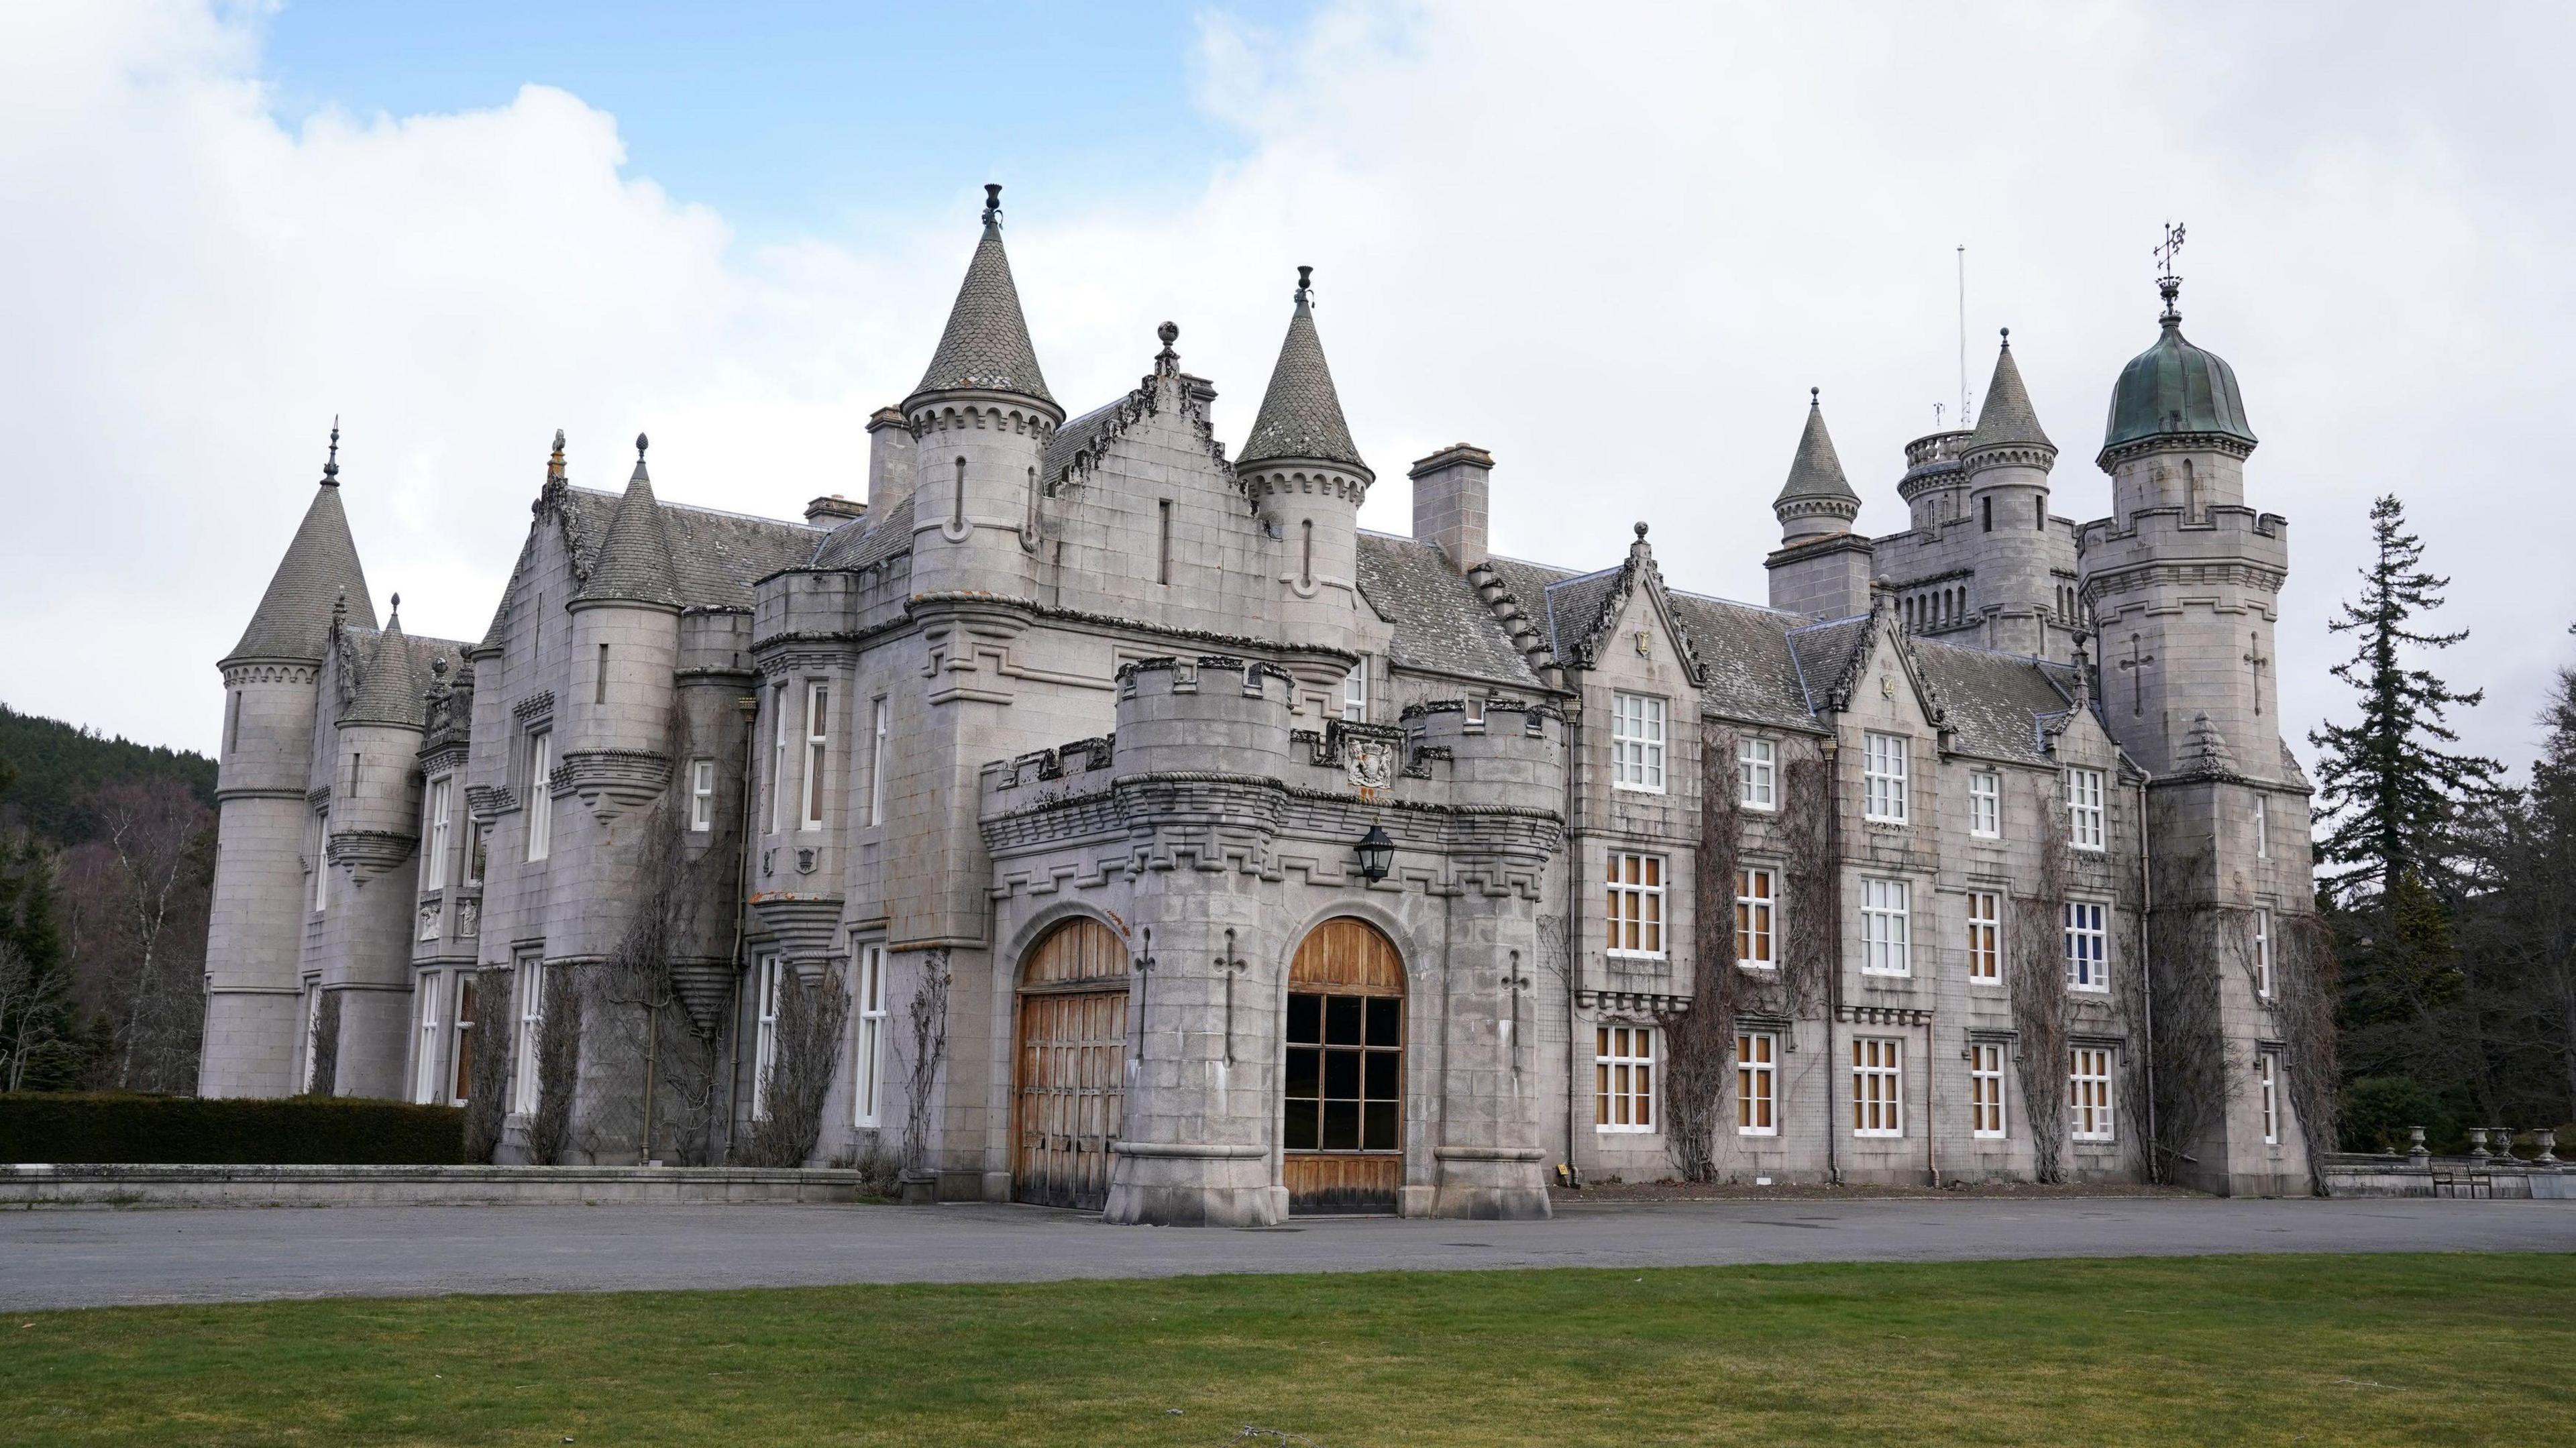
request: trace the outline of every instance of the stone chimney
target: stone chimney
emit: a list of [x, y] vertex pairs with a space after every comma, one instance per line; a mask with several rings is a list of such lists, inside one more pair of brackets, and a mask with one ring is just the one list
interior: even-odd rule
[[836, 527], [845, 521], [865, 517], [869, 506], [866, 502], [848, 500], [841, 493], [813, 498], [805, 507], [804, 518], [809, 524], [822, 527]]
[[1453, 569], [1462, 574], [1471, 566], [1487, 560], [1491, 454], [1473, 446], [1459, 442], [1416, 462], [1409, 473], [1413, 483], [1413, 538], [1437, 545]]
[[909, 493], [914, 479], [914, 439], [903, 412], [889, 406], [874, 413], [866, 424], [870, 439], [867, 506], [882, 516]]

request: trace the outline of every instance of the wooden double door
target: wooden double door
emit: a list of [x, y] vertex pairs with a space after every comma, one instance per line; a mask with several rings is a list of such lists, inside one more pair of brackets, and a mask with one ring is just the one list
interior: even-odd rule
[[1337, 917], [1322, 923], [1302, 941], [1291, 965], [1286, 1019], [1282, 1114], [1282, 1173], [1293, 1214], [1396, 1211], [1404, 1164], [1406, 1002], [1401, 958], [1393, 945], [1371, 925], [1355, 918]]
[[1077, 919], [1060, 926], [1041, 941], [1022, 968], [1017, 1010], [1014, 1119], [1014, 1198], [1022, 1202], [1095, 1211], [1105, 1206], [1113, 1145], [1120, 1137], [1123, 1121], [1130, 974], [1124, 944], [1114, 932], [1096, 921]]

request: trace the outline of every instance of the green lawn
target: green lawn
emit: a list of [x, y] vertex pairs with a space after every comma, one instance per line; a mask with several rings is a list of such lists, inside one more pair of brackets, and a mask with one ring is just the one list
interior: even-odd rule
[[2418, 1255], [1209, 1278], [1005, 1286], [923, 1286], [116, 1309], [0, 1317], [0, 1442], [58, 1444], [969, 1444], [1221, 1444], [1252, 1424], [1336, 1447], [1364, 1444], [2157, 1444], [2576, 1442], [2576, 1256]]

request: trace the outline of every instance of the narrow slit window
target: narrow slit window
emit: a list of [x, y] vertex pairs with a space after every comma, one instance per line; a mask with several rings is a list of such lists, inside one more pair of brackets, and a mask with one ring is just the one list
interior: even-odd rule
[[825, 778], [828, 755], [828, 718], [829, 686], [821, 681], [808, 684], [806, 707], [806, 765], [805, 802], [801, 827], [809, 831], [822, 829], [824, 821]]
[[607, 701], [607, 696], [610, 646], [606, 643], [598, 644], [594, 698], [594, 703], [604, 705]]
[[1165, 499], [1158, 502], [1158, 557], [1157, 584], [1170, 584], [1170, 572], [1172, 529], [1172, 500]]
[[787, 790], [786, 761], [788, 755], [789, 727], [786, 712], [787, 685], [783, 682], [772, 687], [771, 710], [773, 722], [773, 756], [769, 782], [770, 807], [768, 829], [773, 835], [783, 828], [785, 795]]
[[1311, 586], [1313, 579], [1314, 526], [1312, 520], [1303, 520], [1301, 524], [1301, 565], [1300, 582]]
[[868, 823], [872, 826], [881, 825], [884, 820], [890, 773], [888, 751], [890, 721], [888, 700], [880, 698], [874, 701], [871, 764], [871, 797]]
[[963, 528], [966, 517], [966, 479], [967, 463], [965, 458], [959, 456], [955, 461], [955, 472], [952, 522], [956, 527]]
[[551, 843], [551, 809], [550, 776], [552, 767], [550, 731], [540, 731], [530, 736], [526, 815], [527, 837], [525, 859], [531, 863], [549, 858]]

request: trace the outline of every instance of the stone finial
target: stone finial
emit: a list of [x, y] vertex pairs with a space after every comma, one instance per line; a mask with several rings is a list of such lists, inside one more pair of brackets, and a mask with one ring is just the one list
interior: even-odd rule
[[1001, 209], [999, 203], [999, 197], [1003, 188], [1000, 183], [984, 183], [986, 200], [981, 220], [988, 226], [998, 226], [1000, 219]]
[[642, 459], [649, 445], [649, 438], [645, 433], [639, 432], [635, 444], [638, 455], [639, 463]]
[[1296, 269], [1298, 273], [1298, 281], [1293, 300], [1299, 308], [1310, 306], [1311, 274], [1314, 269], [1311, 265], [1299, 265]]
[[329, 435], [328, 453], [321, 480], [322, 486], [337, 487], [338, 467], [336, 461], [337, 446], [340, 439], [339, 418], [336, 414]]

